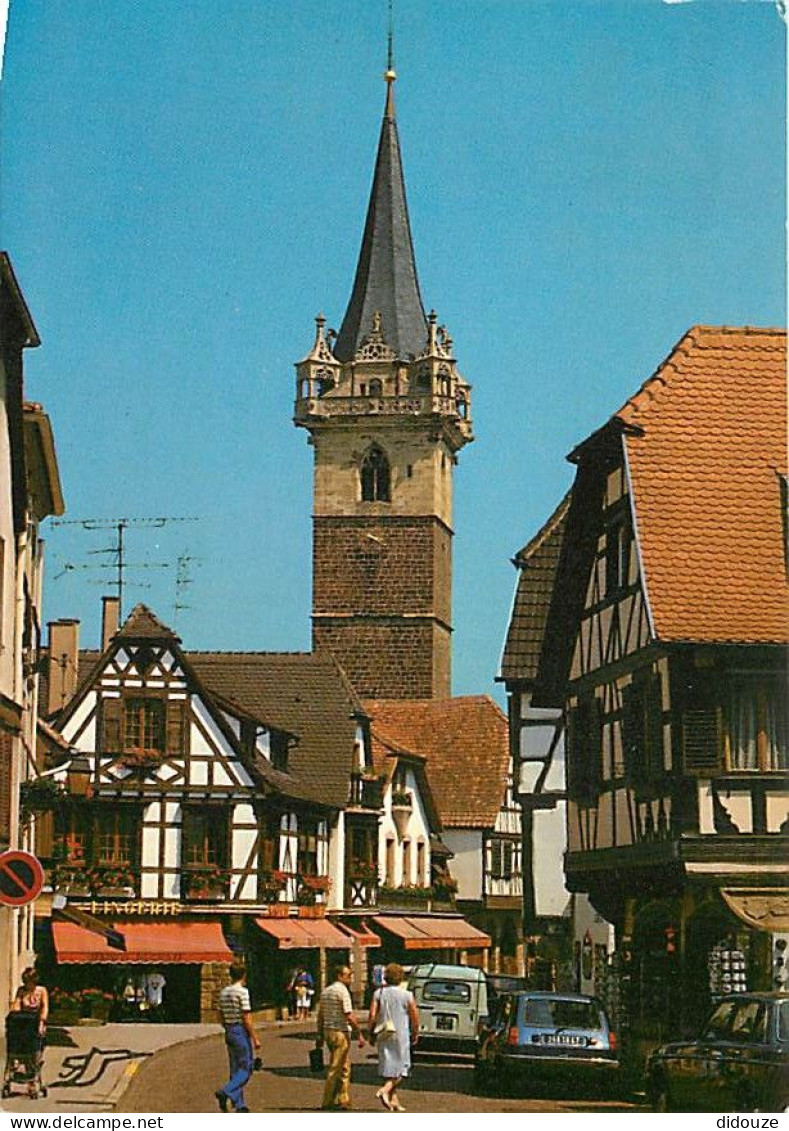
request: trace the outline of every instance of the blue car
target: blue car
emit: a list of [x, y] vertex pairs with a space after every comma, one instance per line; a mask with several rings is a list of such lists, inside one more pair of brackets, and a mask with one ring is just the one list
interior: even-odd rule
[[500, 996], [488, 1023], [481, 1028], [475, 1062], [475, 1081], [481, 1091], [500, 1090], [527, 1093], [532, 1085], [591, 1085], [597, 1094], [609, 1094], [618, 1087], [620, 1068], [616, 1037], [602, 1003], [596, 998], [581, 994], [531, 991], [526, 990]]

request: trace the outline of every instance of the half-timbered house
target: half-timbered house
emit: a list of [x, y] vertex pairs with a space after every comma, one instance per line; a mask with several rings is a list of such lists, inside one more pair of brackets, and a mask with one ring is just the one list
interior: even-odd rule
[[585, 893], [567, 891], [564, 874], [564, 855], [567, 847], [564, 707], [534, 705], [533, 696], [570, 501], [569, 491], [544, 525], [512, 559], [519, 575], [499, 675], [507, 690], [510, 739], [516, 796], [522, 810], [524, 928], [527, 938], [527, 969], [534, 984], [590, 992], [595, 986], [595, 966], [605, 965], [612, 942], [612, 928], [589, 904]]
[[[415, 752], [426, 758], [426, 768], [441, 825], [441, 840], [452, 854], [451, 871], [457, 909], [484, 938], [471, 934], [460, 948], [468, 959], [496, 971], [519, 973], [523, 968], [521, 840], [520, 811], [513, 794], [512, 763], [509, 753], [506, 719], [495, 703], [485, 695], [429, 700], [370, 700], [363, 703], [371, 717], [373, 733], [381, 733], [394, 750]], [[446, 867], [439, 856], [436, 883]]]
[[[43, 544], [39, 536], [39, 525], [47, 516], [63, 514], [64, 506], [50, 420], [40, 405], [25, 401], [23, 352], [41, 343], [8, 254], [0, 251], [0, 850], [13, 849], [35, 850], [34, 827], [23, 806], [28, 779], [35, 775], [35, 741], [38, 711], [38, 650], [40, 641], [43, 568]], [[19, 984], [20, 971], [33, 960], [33, 907], [0, 905], [0, 1003], [7, 1008]]]
[[[299, 737], [281, 720], [259, 710], [235, 683], [227, 685], [216, 671], [209, 686], [205, 654], [190, 658], [173, 632], [142, 605], [136, 608], [100, 654], [81, 653], [80, 683], [56, 718], [57, 728], [73, 752], [51, 775], [63, 785], [51, 852], [55, 888], [80, 912], [88, 913], [120, 937], [131, 936], [127, 946], [114, 947], [79, 922], [52, 921], [52, 941], [58, 965], [121, 966], [114, 979], [103, 970], [105, 988], [118, 990], [118, 979], [129, 979], [129, 962], [141, 968], [141, 978], [157, 965], [177, 993], [179, 1017], [210, 1014], [220, 972], [216, 964], [232, 957], [227, 942], [248, 954], [253, 994], [261, 1001], [278, 997], [284, 974], [268, 949], [311, 949], [324, 958], [314, 972], [320, 977], [327, 949], [348, 950], [352, 940], [321, 917], [331, 896], [330, 832], [346, 794], [351, 755], [342, 775], [328, 758], [316, 778], [299, 750]], [[300, 688], [306, 700], [316, 692], [305, 680]], [[190, 976], [175, 967], [190, 966]]]
[[786, 344], [784, 331], [697, 326], [688, 331], [662, 365], [610, 420], [570, 455], [577, 468], [532, 700], [534, 707], [566, 710], [568, 734], [567, 885], [572, 891], [588, 891], [597, 909], [615, 924], [632, 993], [633, 1024], [645, 1027], [693, 1020], [727, 981], [715, 956], [718, 943], [746, 955], [748, 981], [756, 989], [770, 981], [770, 936], [789, 927], [786, 892], [789, 809], [786, 685]]

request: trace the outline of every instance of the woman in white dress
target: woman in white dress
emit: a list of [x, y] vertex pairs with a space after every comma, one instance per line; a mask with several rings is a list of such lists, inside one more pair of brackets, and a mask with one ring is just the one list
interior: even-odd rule
[[399, 985], [404, 977], [402, 967], [392, 962], [384, 971], [385, 985], [375, 992], [371, 1005], [369, 1019], [370, 1032], [374, 1038], [378, 1054], [378, 1070], [385, 1083], [375, 1095], [387, 1111], [405, 1111], [397, 1096], [397, 1089], [403, 1078], [409, 1075], [411, 1066], [411, 1048], [418, 1038], [419, 1016], [413, 993]]

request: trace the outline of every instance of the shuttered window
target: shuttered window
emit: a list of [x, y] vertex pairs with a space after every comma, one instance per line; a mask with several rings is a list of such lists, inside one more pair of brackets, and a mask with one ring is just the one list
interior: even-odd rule
[[720, 770], [722, 745], [721, 738], [721, 718], [719, 709], [712, 705], [700, 705], [688, 708], [683, 712], [682, 729], [683, 760], [685, 773], [694, 776], [712, 776]]
[[567, 726], [567, 747], [568, 789], [569, 796], [579, 804], [588, 805], [594, 804], [599, 794], [602, 780], [602, 714], [600, 704], [596, 698], [589, 696], [579, 700], [577, 707], [568, 711]]
[[141, 750], [165, 751], [165, 703], [160, 699], [134, 697], [123, 699], [123, 747], [124, 751]]
[[644, 789], [659, 781], [664, 771], [663, 738], [663, 710], [660, 675], [654, 671], [636, 677], [632, 683], [623, 689], [623, 707], [622, 730], [625, 771], [628, 782], [637, 789]]

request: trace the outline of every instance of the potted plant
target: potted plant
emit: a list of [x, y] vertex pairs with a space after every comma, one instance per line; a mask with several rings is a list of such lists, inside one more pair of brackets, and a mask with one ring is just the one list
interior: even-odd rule
[[50, 1002], [49, 1025], [73, 1025], [78, 1022], [81, 1014], [81, 1001], [79, 993], [68, 991], [55, 987], [50, 994]]
[[122, 765], [131, 770], [144, 774], [158, 767], [164, 758], [163, 752], [153, 748], [133, 747], [124, 751], [119, 759]]
[[132, 869], [127, 865], [108, 865], [95, 868], [91, 874], [93, 891], [97, 894], [105, 897], [134, 896], [136, 889], [136, 877]]
[[377, 861], [357, 861], [352, 864], [349, 877], [352, 882], [371, 884], [377, 884], [379, 877], [379, 867]]
[[452, 902], [457, 892], [458, 888], [457, 880], [447, 872], [443, 872], [435, 875], [433, 885], [433, 893], [436, 900], [442, 902]]
[[26, 823], [34, 813], [50, 812], [57, 809], [65, 794], [65, 789], [62, 784], [51, 777], [38, 777], [20, 783], [20, 813], [22, 822]]
[[331, 887], [331, 882], [329, 876], [300, 875], [297, 890], [297, 901], [299, 908], [299, 914], [303, 917], [317, 917], [325, 914], [325, 897]]
[[228, 874], [217, 865], [211, 864], [191, 868], [182, 874], [182, 884], [185, 895], [194, 900], [223, 898], [226, 893], [228, 881]]
[[86, 864], [82, 844], [74, 838], [64, 835], [56, 841], [53, 850], [53, 864], [52, 879], [54, 887], [73, 897], [86, 897], [90, 895], [92, 883], [92, 876]]
[[82, 990], [81, 1001], [81, 1014], [82, 1018], [94, 1020], [103, 1023], [107, 1022], [113, 1001], [113, 996], [98, 988], [93, 987]]
[[413, 808], [413, 801], [412, 794], [409, 790], [393, 788], [391, 796], [391, 813], [400, 839], [404, 838], [407, 827]]
[[280, 870], [268, 870], [262, 872], [259, 881], [259, 890], [261, 898], [273, 902], [278, 900], [285, 887], [288, 877], [284, 871]]

